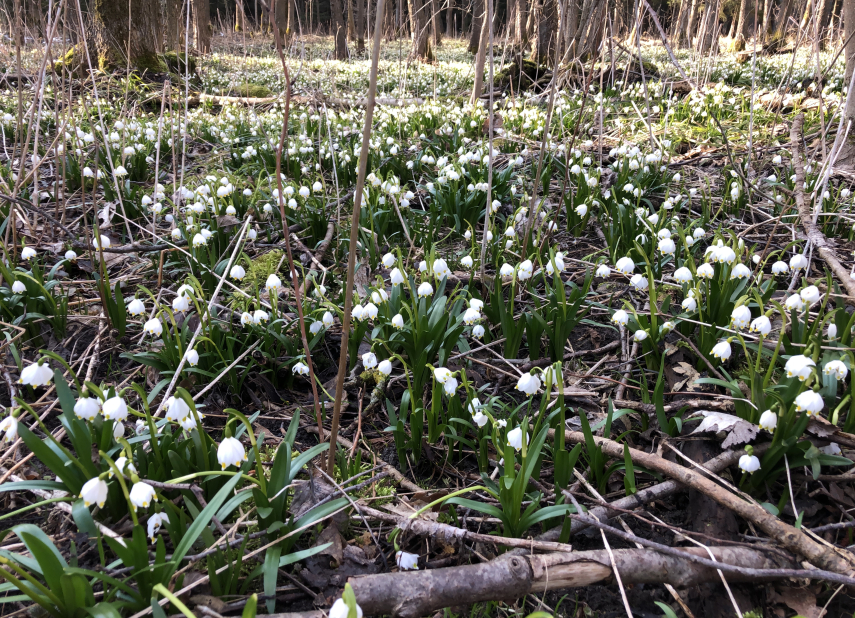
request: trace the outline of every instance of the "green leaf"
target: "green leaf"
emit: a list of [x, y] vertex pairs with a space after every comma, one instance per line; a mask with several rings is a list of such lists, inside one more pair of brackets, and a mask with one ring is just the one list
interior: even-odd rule
[[276, 602], [275, 595], [276, 585], [278, 577], [279, 560], [281, 555], [282, 548], [282, 544], [277, 544], [267, 549], [264, 560], [263, 569], [263, 586], [264, 592], [267, 597], [266, 606], [268, 614], [274, 614]]
[[10, 491], [40, 490], [49, 491], [69, 491], [64, 483], [56, 481], [32, 480], [34, 481], [16, 481], [6, 482], [0, 485], [0, 493]]
[[676, 614], [671, 607], [660, 601], [655, 601], [655, 603], [664, 613], [663, 618], [677, 618]]
[[84, 607], [83, 609], [93, 618], [121, 618], [121, 615], [115, 607], [110, 603], [102, 602], [90, 607]]
[[41, 570], [41, 574], [49, 589], [60, 595], [62, 590], [61, 577], [67, 564], [60, 554], [58, 550], [43, 531], [31, 524], [22, 524], [13, 528], [14, 531], [37, 561]]

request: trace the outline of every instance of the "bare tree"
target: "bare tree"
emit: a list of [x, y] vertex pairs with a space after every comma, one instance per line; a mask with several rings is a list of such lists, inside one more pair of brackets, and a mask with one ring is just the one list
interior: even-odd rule
[[335, 58], [338, 60], [346, 60], [348, 56], [347, 45], [347, 32], [343, 14], [341, 0], [330, 0], [331, 13], [332, 17], [332, 27], [335, 40]]
[[446, 37], [450, 39], [453, 35], [453, 8], [454, 4], [453, 0], [446, 0], [446, 20], [445, 24], [446, 28]]
[[433, 35], [433, 41], [434, 47], [438, 47], [441, 43], [442, 38], [439, 19], [440, 19], [440, 9], [438, 0], [430, 0], [431, 22], [431, 27]]
[[527, 23], [529, 11], [528, 8], [528, 0], [517, 0], [517, 9], [515, 19], [515, 41], [522, 51], [527, 46], [528, 42], [528, 34]]
[[468, 46], [469, 52], [474, 54], [478, 52], [481, 35], [482, 23], [484, 11], [484, 0], [473, 0], [472, 5], [472, 12], [470, 41]]
[[470, 99], [470, 103], [474, 105], [480, 98], [483, 88], [484, 74], [486, 59], [486, 51], [489, 44], [489, 38], [488, 21], [485, 16], [481, 21], [481, 32], [480, 32], [478, 49], [475, 61], [473, 88]]
[[365, 11], [365, 0], [355, 0], [356, 6], [355, 14], [356, 26], [357, 49], [357, 53], [363, 53], [365, 50], [365, 25], [366, 27], [365, 18], [366, 20]]
[[538, 25], [537, 38], [533, 52], [533, 58], [536, 62], [541, 63], [548, 62], [554, 52], [554, 45], [558, 44], [557, 30], [558, 24], [558, 9], [557, 0], [544, 0]]
[[[160, 6], [158, 0], [137, 0], [129, 4], [112, 0], [96, 0], [91, 4], [92, 14], [93, 36], [97, 52], [98, 64], [101, 68], [130, 66], [134, 70], [164, 71], [166, 66], [158, 55], [162, 32], [160, 17]], [[128, 24], [134, 24], [131, 29]]]
[[212, 33], [210, 19], [210, 4], [209, 0], [193, 0], [193, 7], [195, 23], [196, 37], [196, 44], [197, 50], [201, 53], [209, 53], [211, 49], [211, 39]]
[[410, 6], [413, 13], [411, 18], [411, 22], [413, 29], [413, 46], [411, 54], [411, 59], [426, 60], [433, 60], [433, 53], [431, 44], [430, 19], [430, 12], [431, 4], [430, 0], [411, 0]]
[[184, 20], [181, 17], [183, 5], [182, 0], [166, 0], [165, 5], [165, 34], [164, 45], [166, 50], [176, 50], [181, 49], [183, 41], [182, 37]]

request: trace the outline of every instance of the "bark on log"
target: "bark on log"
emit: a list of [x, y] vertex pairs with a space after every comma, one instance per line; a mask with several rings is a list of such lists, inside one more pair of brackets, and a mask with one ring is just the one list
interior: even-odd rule
[[[678, 481], [686, 486], [704, 493], [720, 504], [732, 510], [741, 517], [755, 524], [784, 548], [802, 557], [817, 567], [850, 577], [855, 576], [855, 557], [836, 548], [825, 546], [809, 537], [805, 533], [782, 521], [757, 504], [747, 501], [705, 477], [695, 470], [667, 460], [656, 455], [635, 449], [628, 449], [634, 464], [656, 471]], [[624, 456], [624, 445], [609, 439], [594, 437], [594, 439], [608, 457], [619, 459]], [[567, 430], [564, 439], [572, 444], [585, 443], [584, 433]], [[550, 430], [551, 437], [555, 431]]]
[[[416, 618], [445, 607], [498, 599], [511, 600], [534, 592], [615, 583], [609, 555], [606, 549], [582, 552], [521, 556], [516, 555], [486, 563], [441, 569], [370, 575], [350, 579], [357, 601], [367, 615], [389, 614], [405, 618]], [[715, 569], [681, 558], [641, 549], [613, 549], [616, 566], [624, 585], [666, 583], [682, 588], [720, 579]], [[790, 568], [794, 566], [781, 559], [771, 559], [771, 555], [744, 548], [710, 547], [711, 552], [719, 562], [751, 569], [771, 569]], [[690, 554], [705, 558], [710, 556], [704, 548], [679, 548]], [[756, 577], [747, 578], [735, 573], [727, 573], [728, 581], [759, 581]]]
[[813, 214], [805, 199], [803, 188], [805, 181], [805, 171], [802, 159], [801, 142], [803, 134], [804, 114], [797, 115], [791, 126], [790, 133], [790, 147], [796, 178], [794, 192], [800, 220], [806, 235], [846, 291], [849, 296], [855, 298], [855, 282], [850, 275], [849, 271], [841, 264], [827, 238], [817, 227], [813, 220]]

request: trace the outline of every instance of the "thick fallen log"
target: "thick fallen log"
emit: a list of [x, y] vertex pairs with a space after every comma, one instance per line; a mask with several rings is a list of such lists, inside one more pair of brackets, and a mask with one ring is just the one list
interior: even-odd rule
[[855, 297], [855, 282], [850, 275], [849, 271], [841, 264], [827, 238], [816, 226], [813, 219], [813, 213], [806, 201], [803, 188], [805, 181], [805, 171], [802, 159], [801, 144], [805, 114], [799, 114], [793, 121], [790, 131], [790, 147], [795, 175], [794, 193], [800, 221], [807, 237], [846, 291], [849, 296]]
[[[486, 563], [440, 569], [371, 575], [350, 579], [357, 601], [367, 615], [389, 614], [405, 618], [424, 616], [442, 608], [491, 600], [511, 600], [535, 592], [615, 583], [608, 552], [604, 550], [522, 556], [516, 555]], [[615, 563], [623, 584], [669, 584], [680, 589], [720, 579], [717, 570], [695, 561], [702, 558], [709, 563], [709, 555], [705, 548], [678, 548], [692, 557], [666, 556], [655, 551], [640, 549], [613, 549]], [[773, 573], [784, 573], [796, 565], [770, 553], [735, 547], [710, 547], [716, 562], [740, 568], [741, 572], [728, 572], [727, 581], [770, 581], [782, 577]], [[766, 571], [763, 575], [751, 571], [759, 569]]]

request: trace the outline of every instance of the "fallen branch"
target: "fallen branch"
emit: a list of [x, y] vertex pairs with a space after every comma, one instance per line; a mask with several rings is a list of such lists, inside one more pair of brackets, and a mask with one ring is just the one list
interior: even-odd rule
[[[205, 102], [217, 105], [271, 105], [285, 99], [279, 96], [263, 97], [244, 97], [200, 94], [187, 99], [187, 105], [193, 107]], [[367, 105], [366, 98], [352, 100], [334, 97], [293, 96], [290, 101], [296, 105], [326, 105], [332, 107], [358, 107]], [[404, 99], [385, 97], [379, 97], [375, 100], [377, 105], [400, 107], [405, 107], [411, 105], [422, 105], [425, 100], [420, 98]]]
[[811, 209], [806, 202], [804, 193], [805, 173], [804, 166], [802, 161], [801, 142], [805, 117], [801, 112], [793, 121], [790, 131], [790, 147], [795, 174], [794, 193], [799, 216], [802, 225], [809, 240], [851, 297], [855, 297], [855, 282], [850, 275], [849, 271], [841, 264], [827, 238], [815, 225]]
[[[541, 555], [513, 556], [486, 563], [431, 570], [369, 575], [350, 579], [356, 598], [366, 615], [390, 614], [404, 618], [414, 618], [427, 615], [441, 608], [498, 599], [511, 600], [530, 593], [613, 583], [614, 577], [608, 553], [604, 550]], [[729, 581], [765, 581], [787, 578], [806, 571], [789, 569], [792, 565], [780, 558], [775, 559], [763, 552], [742, 548], [710, 547], [716, 562], [711, 561], [705, 548], [675, 548], [675, 553], [684, 553], [687, 557], [667, 556], [652, 550], [628, 549], [613, 550], [617, 570], [624, 584], [670, 584], [680, 589], [720, 579], [715, 568], [729, 572]]]

